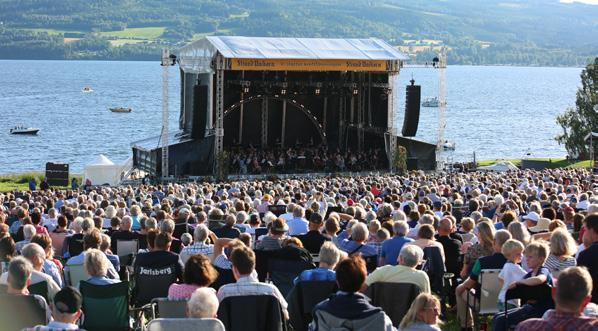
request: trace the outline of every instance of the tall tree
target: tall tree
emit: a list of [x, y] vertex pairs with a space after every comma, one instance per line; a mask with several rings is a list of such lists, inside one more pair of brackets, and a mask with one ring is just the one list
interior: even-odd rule
[[[565, 113], [557, 117], [557, 122], [563, 129], [563, 134], [556, 137], [559, 144], [563, 144], [570, 156], [585, 156], [589, 154], [589, 149], [584, 140], [585, 136], [591, 132], [598, 132], [598, 57], [596, 57], [593, 63], [587, 65], [581, 74], [581, 81], [582, 85], [578, 90], [576, 96], [576, 107], [568, 109]], [[595, 150], [597, 144], [593, 144]]]

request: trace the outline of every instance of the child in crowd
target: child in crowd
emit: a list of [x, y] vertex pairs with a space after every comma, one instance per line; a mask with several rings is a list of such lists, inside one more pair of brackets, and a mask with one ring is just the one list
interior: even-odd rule
[[[522, 254], [524, 250], [523, 244], [519, 241], [515, 239], [511, 239], [506, 241], [502, 248], [502, 253], [508, 261], [503, 267], [498, 277], [503, 283], [501, 290], [498, 297], [498, 307], [499, 311], [504, 311], [505, 307], [505, 295], [507, 290], [511, 284], [522, 279], [526, 275], [526, 271], [519, 265], [522, 259]], [[514, 308], [519, 306], [519, 300], [510, 300], [508, 303], [508, 308]]]
[[[508, 288], [509, 290], [514, 288], [518, 285], [526, 285], [530, 287], [543, 286], [553, 287], [553, 280], [550, 271], [544, 265], [549, 250], [547, 246], [544, 242], [536, 241], [529, 244], [524, 251], [528, 267], [532, 270], [525, 275], [521, 280], [511, 283]], [[512, 309], [507, 311], [508, 319], [505, 318], [505, 314], [501, 312], [494, 316], [492, 331], [505, 331], [509, 329], [510, 325], [515, 325], [529, 318], [540, 318], [549, 309], [554, 308], [554, 301], [549, 297], [530, 299], [521, 307]], [[530, 292], [532, 292], [532, 288], [529, 288]]]

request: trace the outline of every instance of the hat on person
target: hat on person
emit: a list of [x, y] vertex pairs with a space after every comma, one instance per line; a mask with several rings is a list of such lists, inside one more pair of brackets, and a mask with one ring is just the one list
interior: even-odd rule
[[321, 215], [318, 213], [313, 213], [310, 215], [309, 222], [311, 223], [318, 224], [318, 225], [323, 223], [323, 219]]
[[280, 218], [276, 218], [278, 219], [273, 220], [271, 224], [271, 229], [272, 231], [283, 232], [287, 232], [289, 228], [288, 227], [285, 220]]
[[375, 201], [377, 204], [381, 204], [383, 202], [382, 198], [378, 197], [375, 199]]
[[350, 206], [351, 206], [355, 203], [354, 202], [353, 200], [349, 198], [347, 201], [347, 205]]
[[540, 215], [538, 213], [531, 211], [533, 212], [529, 212], [527, 215], [523, 216], [523, 219], [526, 220], [530, 220], [536, 222], [540, 219]]
[[82, 296], [78, 290], [71, 286], [67, 286], [55, 294], [54, 299], [54, 305], [59, 312], [69, 314], [73, 314], [80, 310], [82, 305]]
[[536, 233], [540, 232], [544, 232], [549, 231], [550, 220], [547, 218], [539, 218], [536, 225], [534, 226], [529, 228], [529, 231]]

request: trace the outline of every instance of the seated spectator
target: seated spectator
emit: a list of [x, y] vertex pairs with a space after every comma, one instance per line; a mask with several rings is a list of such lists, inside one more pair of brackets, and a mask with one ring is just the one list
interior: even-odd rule
[[31, 238], [36, 234], [36, 230], [34, 226], [30, 224], [27, 224], [23, 226], [23, 240], [16, 242], [16, 248], [18, 253], [21, 253], [23, 247], [31, 242]]
[[[525, 276], [526, 272], [519, 264], [521, 261], [523, 252], [525, 248], [522, 243], [515, 239], [510, 239], [502, 246], [502, 253], [507, 260], [498, 277], [503, 284], [498, 297], [498, 311], [505, 311], [505, 297], [507, 290], [511, 283], [521, 280]], [[508, 309], [520, 306], [518, 300], [511, 300], [508, 304]]]
[[111, 250], [110, 251], [111, 245], [111, 237], [104, 233], [102, 233], [101, 238], [102, 240], [99, 248], [106, 256], [110, 262], [117, 272], [120, 271], [120, 259], [118, 255], [113, 254]]
[[219, 302], [217, 297], [215, 294], [213, 289], [209, 288], [197, 288], [192, 294], [187, 304], [187, 317], [192, 318], [217, 318], [217, 314], [219, 306]]
[[282, 248], [282, 243], [285, 238], [285, 234], [289, 229], [283, 218], [278, 218], [271, 222], [269, 231], [268, 235], [262, 238], [257, 245], [256, 249], [270, 250], [274, 250]]
[[470, 218], [466, 217], [461, 220], [459, 233], [461, 234], [464, 243], [468, 242], [472, 242], [475, 236], [473, 232], [475, 225], [474, 221]]
[[337, 234], [338, 234], [340, 230], [340, 226], [339, 222], [336, 218], [332, 217], [330, 217], [326, 220], [325, 225], [325, 233], [330, 237], [332, 242], [338, 247], [338, 238]]
[[363, 285], [366, 278], [367, 271], [365, 262], [360, 256], [353, 256], [344, 260], [339, 263], [336, 270], [337, 282], [339, 290], [336, 294], [316, 305], [313, 311], [313, 320], [309, 326], [309, 330], [333, 330], [337, 329], [354, 330], [393, 330], [392, 322], [382, 309], [371, 304], [366, 296], [359, 292]]
[[8, 270], [8, 266], [11, 260], [16, 256], [17, 256], [16, 247], [14, 240], [10, 236], [6, 236], [0, 239], [0, 273], [4, 272]]
[[121, 281], [118, 279], [112, 279], [107, 277], [109, 268], [111, 264], [105, 254], [101, 251], [93, 248], [86, 250], [84, 258], [84, 268], [90, 277], [86, 281], [94, 285], [107, 285], [117, 283]]
[[363, 290], [364, 291], [374, 283], [379, 282], [402, 283], [409, 283], [417, 285], [420, 289], [421, 292], [430, 293], [430, 281], [428, 275], [423, 271], [415, 269], [421, 262], [423, 258], [423, 250], [419, 247], [415, 245], [404, 245], [398, 257], [398, 265], [386, 265], [378, 268], [366, 278], [365, 282], [366, 286]]
[[154, 247], [150, 252], [137, 255], [134, 264], [134, 269], [136, 274], [140, 273], [141, 269], [148, 270], [148, 272], [155, 271], [159, 274], [174, 274], [176, 279], [182, 280], [182, 271], [184, 267], [179, 258], [178, 254], [171, 252], [170, 247], [173, 238], [167, 233], [160, 233], [155, 236]]
[[428, 247], [437, 247], [440, 251], [442, 258], [443, 262], [447, 261], [446, 260], [443, 245], [434, 239], [435, 231], [433, 226], [429, 224], [421, 224], [417, 232], [416, 240], [409, 244], [418, 245], [422, 250]]
[[168, 294], [168, 298], [172, 300], [179, 299], [189, 299], [191, 296], [198, 288], [207, 287], [213, 283], [218, 276], [218, 273], [211, 264], [209, 259], [206, 255], [198, 253], [190, 256], [185, 263], [183, 275], [183, 284], [178, 284], [174, 283], [169, 287]]
[[[530, 286], [542, 286], [544, 285], [553, 286], [553, 281], [550, 271], [543, 265], [548, 254], [548, 248], [545, 244], [538, 242], [533, 242], [525, 248], [525, 254], [528, 266], [533, 270], [526, 274], [523, 279], [510, 284], [509, 289], [513, 289], [519, 284]], [[505, 331], [509, 329], [510, 325], [515, 325], [529, 318], [540, 318], [548, 309], [553, 308], [553, 304], [552, 300], [528, 300], [528, 302], [521, 307], [507, 310], [508, 320], [502, 312], [494, 316], [492, 331]]]
[[547, 311], [543, 318], [534, 318], [521, 322], [517, 327], [516, 331], [529, 331], [546, 330], [563, 331], [568, 330], [583, 331], [598, 330], [598, 318], [583, 315], [584, 308], [591, 300], [591, 295], [593, 286], [591, 277], [587, 269], [579, 267], [571, 267], [562, 271], [559, 276], [556, 288], [552, 290], [552, 294], [555, 301], [556, 309]]
[[44, 234], [48, 235], [48, 230], [43, 226], [42, 221], [42, 217], [41, 213], [37, 212], [33, 212], [30, 217], [31, 217], [31, 221], [36, 230], [36, 234]]
[[55, 254], [62, 255], [63, 250], [63, 246], [66, 236], [70, 233], [67, 229], [67, 220], [64, 215], [60, 215], [57, 219], [57, 225], [54, 230], [49, 233], [49, 235], [52, 240], [52, 245], [54, 249]]
[[175, 228], [175, 224], [173, 220], [167, 219], [168, 220], [164, 220], [160, 226], [160, 232], [164, 233], [169, 234], [170, 238], [170, 251], [179, 255], [183, 247], [182, 246], [182, 242], [177, 238], [173, 237], [174, 232]]
[[206, 244], [207, 239], [210, 232], [207, 227], [207, 226], [203, 224], [199, 224], [194, 230], [193, 239], [194, 239], [194, 243], [182, 249], [180, 255], [181, 261], [185, 264], [191, 255], [199, 254], [203, 254], [209, 257], [213, 255], [214, 246], [210, 244]]
[[50, 275], [57, 284], [61, 287], [63, 286], [63, 278], [62, 280], [63, 267], [60, 261], [54, 259], [53, 253], [53, 249], [50, 237], [47, 235], [43, 235], [37, 234], [32, 238], [31, 242], [40, 245], [44, 250], [46, 254], [46, 259], [44, 260], [43, 271], [46, 274]]
[[[46, 258], [45, 251], [37, 244], [31, 243], [23, 247], [22, 256], [30, 262], [32, 269], [28, 286], [32, 284], [36, 284], [42, 282], [47, 282], [48, 288], [48, 296], [51, 300], [60, 289], [57, 283], [53, 280], [51, 276], [43, 273], [43, 265]], [[0, 284], [7, 284], [7, 277], [10, 275], [6, 272], [0, 276]], [[10, 270], [10, 264], [9, 266], [9, 272]]]
[[297, 236], [297, 237], [303, 244], [305, 248], [312, 254], [318, 254], [323, 243], [331, 240], [328, 236], [321, 233], [322, 228], [323, 224], [322, 216], [318, 213], [314, 213], [310, 216], [309, 223], [309, 231], [305, 234]]
[[365, 257], [376, 256], [377, 254], [377, 249], [370, 245], [364, 244], [368, 238], [368, 230], [366, 225], [359, 222], [352, 226], [349, 232], [346, 231], [342, 233], [348, 235], [350, 232], [351, 239], [344, 238], [339, 241], [339, 248], [351, 256], [352, 255], [358, 253]]
[[75, 288], [68, 286], [58, 292], [55, 297], [52, 306], [52, 314], [53, 320], [44, 326], [39, 325], [32, 328], [25, 329], [25, 331], [53, 331], [80, 330], [77, 322], [82, 315], [82, 311], [81, 309], [83, 300], [81, 294]]
[[394, 237], [390, 239], [383, 242], [381, 250], [380, 259], [379, 265], [397, 265], [398, 261], [398, 257], [401, 250], [404, 244], [407, 243], [413, 242], [413, 239], [406, 237], [409, 228], [408, 224], [404, 221], [397, 221], [391, 226], [393, 227]]
[[305, 218], [305, 211], [302, 206], [296, 205], [293, 211], [293, 218], [287, 222], [289, 228], [288, 235], [293, 236], [304, 234], [308, 232], [308, 222]]
[[573, 238], [566, 229], [554, 229], [550, 238], [550, 254], [546, 260], [545, 265], [551, 272], [563, 270], [568, 267], [576, 266], [577, 262], [574, 256], [577, 249], [577, 246]]
[[287, 302], [278, 289], [274, 285], [260, 282], [259, 281], [255, 272], [255, 253], [249, 248], [242, 246], [234, 249], [230, 255], [230, 259], [232, 263], [232, 271], [237, 283], [223, 285], [219, 290], [217, 294], [219, 301], [231, 296], [258, 295], [271, 295], [278, 299], [286, 319], [288, 319]]
[[[27, 288], [32, 282], [31, 277], [34, 272], [32, 264], [25, 257], [15, 257], [10, 263], [7, 269], [8, 269], [1, 277], [0, 283], [7, 285], [6, 293], [8, 296], [15, 295], [21, 296], [22, 295], [30, 295], [30, 294]], [[40, 307], [46, 311], [46, 320], [51, 320], [51, 312], [45, 299], [39, 295], [34, 295], [37, 303]], [[4, 318], [2, 324], [7, 322]], [[5, 300], [10, 298], [1, 298]]]
[[[511, 237], [510, 233], [505, 230], [499, 230], [494, 237], [493, 242], [493, 246], [494, 254], [480, 258], [473, 264], [471, 272], [466, 280], [456, 288], [457, 315], [461, 328], [469, 330], [473, 327], [473, 322], [471, 309], [467, 305], [468, 292], [472, 289], [476, 288], [476, 297], [479, 297], [480, 293], [480, 286], [478, 281], [481, 270], [486, 269], [502, 269], [507, 261], [505, 257], [502, 253], [502, 247]], [[494, 227], [487, 223], [486, 226], [494, 232]], [[489, 222], [481, 222], [485, 223]]]
[[[495, 253], [494, 245], [495, 227], [488, 221], [482, 221], [477, 226], [477, 231], [476, 236], [477, 242], [470, 246], [469, 248], [468, 245], [463, 245], [464, 254], [462, 270], [460, 274], [462, 279], [466, 279], [469, 275], [473, 265], [480, 257], [490, 256]], [[527, 242], [522, 241], [525, 244]], [[516, 239], [521, 240], [518, 238], [514, 238]], [[513, 226], [512, 222], [511, 226]], [[502, 268], [501, 264], [500, 268]]]
[[399, 331], [440, 331], [438, 318], [441, 314], [440, 301], [434, 296], [428, 293], [421, 293], [416, 297], [411, 306], [402, 320], [399, 326]]
[[299, 276], [294, 279], [294, 284], [303, 281], [336, 281], [336, 274], [334, 269], [340, 258], [341, 253], [335, 245], [329, 241], [323, 243], [319, 252], [319, 267], [315, 269], [304, 270]]
[[193, 237], [190, 233], [186, 233], [186, 232], [182, 234], [181, 234], [180, 238], [183, 248], [190, 245], [193, 241]]
[[235, 227], [234, 227], [236, 220], [235, 216], [231, 215], [226, 215], [225, 220], [225, 222], [223, 226], [213, 231], [215, 235], [219, 238], [228, 238], [233, 239], [238, 238], [241, 232]]
[[128, 216], [123, 217], [121, 222], [120, 229], [117, 231], [112, 232], [111, 237], [111, 252], [118, 255], [117, 246], [117, 240], [140, 240], [138, 234], [132, 231], [131, 229], [132, 223], [132, 219]]
[[586, 228], [584, 236], [584, 242], [592, 243], [586, 247], [581, 253], [580, 251], [577, 261], [578, 266], [586, 266], [592, 278], [594, 286], [592, 290], [592, 302], [598, 304], [598, 215], [594, 214], [589, 214], [584, 220]]
[[[86, 251], [90, 249], [100, 249], [102, 241], [100, 230], [94, 228], [94, 229], [87, 234], [83, 238], [83, 243], [84, 251], [77, 255], [70, 258], [67, 262], [65, 268], [65, 278], [68, 278], [68, 270], [70, 265], [83, 265], [84, 263]], [[117, 271], [111, 263], [108, 267], [108, 271], [107, 276], [112, 279], [120, 279]]]
[[236, 228], [242, 233], [248, 232], [251, 226], [247, 223], [250, 218], [248, 214], [244, 211], [239, 211], [236, 216], [236, 222], [234, 226]]
[[230, 261], [230, 253], [237, 247], [246, 246], [242, 241], [238, 239], [222, 238], [218, 238], [214, 245], [214, 252], [213, 265], [218, 268], [223, 269], [232, 270], [232, 265]]

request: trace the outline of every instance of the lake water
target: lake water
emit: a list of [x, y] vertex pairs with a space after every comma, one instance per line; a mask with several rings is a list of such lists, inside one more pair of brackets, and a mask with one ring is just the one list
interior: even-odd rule
[[[69, 162], [72, 173], [81, 173], [85, 164], [90, 162], [99, 154], [104, 154], [116, 163], [123, 162], [131, 155], [131, 142], [159, 134], [161, 126], [162, 69], [158, 62], [58, 61], [26, 61], [0, 60], [0, 173], [43, 170], [46, 162]], [[564, 157], [567, 151], [553, 140], [562, 130], [555, 122], [556, 116], [575, 105], [575, 94], [580, 82], [580, 68], [497, 67], [449, 66], [446, 71], [446, 121], [445, 138], [456, 143], [456, 151], [442, 154], [454, 161], [471, 161], [475, 151], [477, 159], [500, 158], [520, 158], [529, 153], [535, 157]], [[438, 70], [423, 68], [403, 68], [398, 80], [397, 110], [397, 128], [401, 132], [406, 85], [412, 76], [422, 88], [422, 98], [436, 96], [438, 87]], [[422, 108], [417, 139], [435, 143], [437, 136], [437, 108]], [[179, 103], [179, 75], [177, 66], [170, 69], [170, 92], [171, 128], [178, 127]], [[10, 128], [18, 124], [40, 128], [38, 136], [17, 136], [9, 134]], [[110, 113], [107, 108], [120, 106], [134, 108], [132, 113]], [[83, 86], [92, 86], [94, 93], [82, 93]]]

